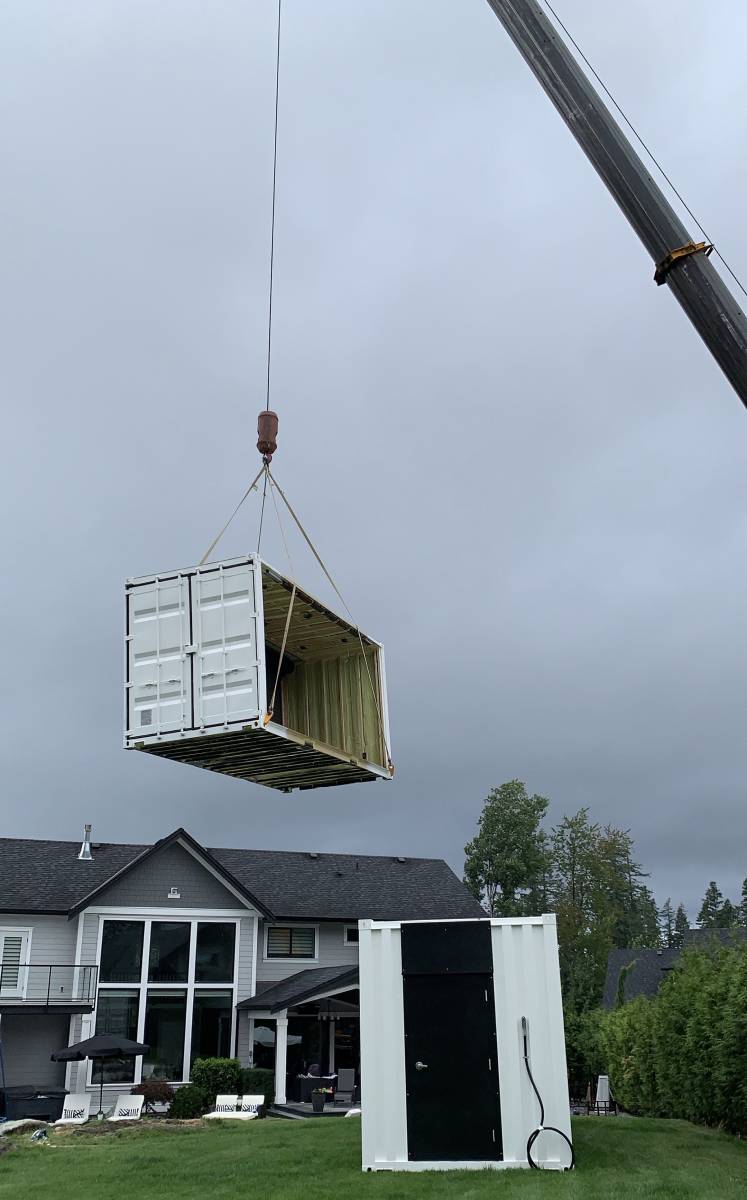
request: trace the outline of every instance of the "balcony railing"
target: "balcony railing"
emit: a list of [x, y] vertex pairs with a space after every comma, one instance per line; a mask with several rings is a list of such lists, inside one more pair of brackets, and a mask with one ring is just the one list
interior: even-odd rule
[[39, 1005], [52, 1008], [58, 1005], [72, 1005], [93, 1006], [95, 1002], [98, 972], [98, 966], [75, 964], [6, 964], [0, 965], [0, 1004]]

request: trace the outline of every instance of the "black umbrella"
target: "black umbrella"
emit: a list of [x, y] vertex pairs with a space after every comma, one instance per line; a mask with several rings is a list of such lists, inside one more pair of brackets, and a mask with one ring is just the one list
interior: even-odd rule
[[51, 1055], [52, 1061], [81, 1061], [87, 1059], [100, 1060], [100, 1098], [99, 1117], [103, 1112], [103, 1064], [105, 1059], [124, 1057], [132, 1057], [146, 1053], [150, 1046], [113, 1035], [96, 1035], [83, 1041], [69, 1046]]

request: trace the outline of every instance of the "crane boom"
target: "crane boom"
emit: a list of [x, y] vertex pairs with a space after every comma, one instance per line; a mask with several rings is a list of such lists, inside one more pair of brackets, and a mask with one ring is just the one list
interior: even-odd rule
[[667, 283], [742, 401], [747, 407], [747, 318], [708, 257], [711, 247], [705, 242], [696, 243], [640, 159], [537, 0], [489, 0], [487, 1], [654, 260], [656, 283]]

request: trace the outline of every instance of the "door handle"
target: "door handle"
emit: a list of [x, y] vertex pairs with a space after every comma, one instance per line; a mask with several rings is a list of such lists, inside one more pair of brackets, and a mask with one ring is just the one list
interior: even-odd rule
[[415, 1069], [418, 1071], [428, 1070], [428, 1065], [418, 1060], [415, 1064]]

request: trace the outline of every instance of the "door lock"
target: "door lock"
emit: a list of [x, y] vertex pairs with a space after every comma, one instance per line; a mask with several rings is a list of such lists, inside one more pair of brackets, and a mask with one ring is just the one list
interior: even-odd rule
[[420, 1071], [427, 1070], [429, 1065], [417, 1060], [415, 1064], [415, 1070]]

